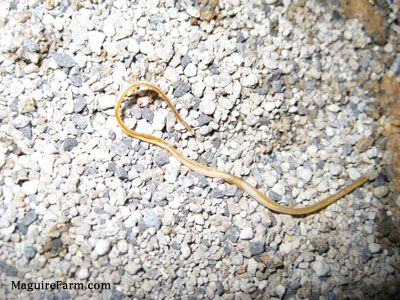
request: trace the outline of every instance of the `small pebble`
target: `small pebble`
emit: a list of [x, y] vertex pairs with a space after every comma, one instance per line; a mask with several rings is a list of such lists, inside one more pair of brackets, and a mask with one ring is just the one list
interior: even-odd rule
[[297, 176], [302, 179], [306, 183], [310, 181], [313, 175], [310, 169], [303, 167], [299, 167], [297, 170]]
[[319, 259], [312, 263], [311, 262], [311, 267], [315, 273], [316, 275], [320, 277], [325, 276], [329, 273], [330, 269], [328, 263], [327, 265], [323, 259]]
[[97, 255], [102, 256], [106, 254], [110, 251], [111, 247], [111, 244], [109, 240], [101, 239], [100, 239], [96, 241], [94, 251], [95, 251]]
[[84, 267], [80, 269], [77, 274], [77, 278], [81, 280], [85, 280], [89, 278], [89, 272], [87, 268]]
[[370, 243], [368, 246], [369, 251], [373, 254], [374, 254], [378, 253], [381, 249], [380, 245], [376, 243]]
[[76, 64], [73, 58], [67, 54], [59, 53], [58, 52], [53, 54], [53, 58], [60, 67], [67, 67], [71, 68], [72, 67]]
[[71, 150], [78, 145], [78, 143], [76, 139], [74, 138], [69, 137], [64, 140], [63, 146], [65, 151], [69, 151]]
[[254, 234], [252, 228], [248, 227], [243, 228], [240, 232], [240, 239], [243, 240], [249, 240], [253, 238], [254, 236]]

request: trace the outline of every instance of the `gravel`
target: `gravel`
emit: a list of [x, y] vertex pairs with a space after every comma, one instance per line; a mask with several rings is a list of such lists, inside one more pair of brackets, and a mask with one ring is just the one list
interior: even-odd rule
[[[380, 82], [387, 70], [398, 73], [400, 57], [392, 32], [399, 32], [395, 20], [400, 8], [389, 1], [384, 1], [389, 12], [385, 18], [388, 29], [387, 40], [376, 44], [374, 36], [368, 36], [359, 22], [346, 16], [333, 2], [326, 5], [318, 1], [205, 1], [199, 6], [196, 1], [72, 1], [70, 6], [61, 1], [0, 1], [0, 168], [0, 254], [1, 294], [9, 298], [66, 299], [79, 298], [126, 299], [251, 299], [261, 296], [270, 299], [290, 299], [393, 298], [398, 292], [398, 255], [397, 209], [391, 210], [388, 205], [400, 205], [399, 197], [393, 197], [394, 170], [382, 162], [387, 139], [381, 133], [382, 117], [374, 105], [379, 94], [370, 82]], [[175, 118], [167, 105], [157, 97], [140, 92], [123, 103], [123, 115], [128, 127], [162, 138], [192, 160], [240, 176], [282, 205], [299, 207], [312, 204], [331, 195], [362, 175], [367, 174], [372, 180], [320, 212], [300, 217], [293, 217], [269, 211], [236, 186], [190, 171], [164, 150], [127, 136], [119, 127], [114, 116], [114, 106], [118, 94], [136, 79], [154, 82], [168, 95], [180, 114], [196, 131], [193, 137]], [[110, 289], [27, 290], [11, 288], [11, 280], [20, 282], [110, 283]]]

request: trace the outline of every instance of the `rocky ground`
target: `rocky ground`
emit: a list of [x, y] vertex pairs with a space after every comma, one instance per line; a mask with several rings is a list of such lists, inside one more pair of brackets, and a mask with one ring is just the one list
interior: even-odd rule
[[[398, 1], [306, 1], [275, 0], [253, 1], [158, 1], [33, 1], [0, 1], [0, 293], [8, 299], [282, 299], [390, 299], [399, 293], [399, 244], [400, 190], [399, 95], [400, 50], [398, 38], [400, 30]], [[161, 137], [187, 156], [204, 164], [241, 176], [281, 205], [304, 206], [316, 202], [335, 192], [363, 174], [369, 174], [370, 181], [322, 211], [303, 217], [296, 217], [270, 212], [236, 187], [190, 171], [161, 149], [129, 137], [118, 126], [113, 110], [118, 94], [132, 82], [140, 79], [155, 83], [168, 94], [181, 115], [196, 131], [196, 139], [178, 124], [166, 104], [156, 99], [147, 106], [133, 104], [125, 112], [125, 121], [139, 130]], [[65, 288], [69, 284], [110, 283], [109, 289]], [[31, 291], [13, 286], [18, 281], [26, 286], [35, 283], [43, 286]], [[45, 283], [62, 283], [60, 288], [43, 288]]]

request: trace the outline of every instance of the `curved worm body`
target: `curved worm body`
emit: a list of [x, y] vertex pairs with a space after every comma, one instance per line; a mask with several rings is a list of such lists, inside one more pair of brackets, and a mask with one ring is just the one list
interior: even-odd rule
[[226, 172], [205, 166], [186, 157], [173, 147], [161, 139], [150, 135], [133, 131], [128, 128], [121, 119], [120, 114], [120, 107], [124, 98], [130, 90], [139, 87], [146, 87], [157, 92], [168, 105], [181, 124], [190, 132], [194, 135], [194, 131], [182, 118], [178, 113], [166, 95], [156, 86], [150, 83], [141, 81], [134, 83], [125, 90], [119, 97], [116, 103], [115, 110], [116, 119], [121, 128], [129, 135], [142, 141], [153, 144], [166, 150], [172, 155], [181, 163], [191, 170], [208, 177], [218, 178], [236, 186], [246, 192], [261, 204], [267, 208], [276, 212], [292, 215], [304, 215], [312, 213], [321, 209], [329, 205], [355, 189], [364, 183], [368, 180], [368, 176], [362, 176], [335, 194], [314, 204], [301, 208], [291, 208], [280, 205], [262, 193], [253, 186], [241, 178]]

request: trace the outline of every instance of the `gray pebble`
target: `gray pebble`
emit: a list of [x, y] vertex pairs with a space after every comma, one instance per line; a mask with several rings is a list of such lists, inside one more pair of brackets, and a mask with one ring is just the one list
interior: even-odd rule
[[239, 240], [240, 232], [239, 228], [237, 226], [233, 225], [231, 225], [228, 229], [225, 234], [225, 237], [229, 239], [230, 240], [235, 243]]
[[308, 114], [309, 113], [307, 108], [305, 106], [301, 105], [298, 107], [298, 113], [303, 116]]
[[142, 117], [142, 110], [139, 106], [135, 105], [134, 104], [131, 108], [131, 112], [134, 118], [139, 119]]
[[155, 155], [154, 162], [157, 166], [162, 166], [169, 163], [170, 161], [169, 162], [169, 158], [166, 154], [160, 153], [159, 153]]
[[344, 155], [349, 155], [352, 151], [352, 145], [350, 143], [346, 143], [342, 145], [342, 150]]
[[146, 107], [142, 109], [142, 117], [148, 121], [148, 122], [152, 122], [154, 117], [154, 112], [150, 109]]
[[71, 137], [69, 137], [65, 139], [63, 143], [63, 147], [65, 151], [69, 151], [71, 150], [78, 145], [78, 143], [76, 139]]
[[[116, 163], [112, 162], [110, 162], [107, 167], [108, 171], [112, 172], [114, 173], [116, 169], [117, 166]], [[86, 174], [88, 175], [91, 173]]]
[[16, 224], [17, 228], [16, 226], [17, 231], [21, 233], [22, 235], [26, 235], [28, 230], [28, 227], [25, 225], [21, 223], [19, 223], [17, 222]]
[[129, 150], [128, 146], [123, 142], [114, 142], [111, 147], [111, 151], [121, 156], [126, 156], [128, 154]]
[[217, 294], [220, 296], [222, 296], [224, 294], [225, 290], [223, 285], [221, 281], [219, 280], [216, 281], [217, 290]]
[[234, 196], [236, 194], [237, 188], [235, 185], [229, 185], [225, 188], [224, 193], [224, 195], [230, 197]]
[[239, 254], [236, 255], [231, 257], [231, 259], [230, 259], [232, 264], [238, 266], [242, 265], [244, 260], [243, 255], [239, 253]]
[[200, 114], [198, 118], [197, 119], [197, 120], [199, 124], [199, 126], [203, 126], [208, 124], [212, 119], [212, 118], [204, 114]]
[[23, 135], [25, 137], [30, 140], [32, 139], [32, 128], [30, 124], [24, 127], [20, 128], [19, 129]]
[[389, 182], [392, 181], [393, 175], [393, 170], [391, 165], [387, 164], [383, 164], [381, 167], [382, 169], [381, 173], [383, 176], [385, 180]]
[[37, 251], [35, 247], [31, 246], [26, 246], [24, 250], [24, 255], [29, 259], [30, 259], [34, 257]]
[[268, 196], [273, 200], [276, 201], [280, 201], [282, 198], [282, 196], [274, 191], [273, 192], [272, 190], [268, 192]]
[[81, 112], [86, 106], [86, 99], [84, 97], [80, 96], [78, 96], [75, 101], [74, 104], [74, 112], [77, 113]]
[[306, 80], [306, 89], [310, 91], [314, 89], [315, 85], [313, 81], [310, 79], [308, 80]]
[[370, 60], [370, 56], [368, 55], [364, 55], [359, 62], [359, 63], [363, 69], [367, 69], [369, 65]]
[[399, 74], [400, 72], [400, 53], [397, 53], [396, 57], [392, 65], [391, 64], [390, 70], [397, 74]]
[[123, 167], [117, 166], [115, 168], [115, 174], [118, 178], [122, 179], [126, 179], [128, 178], [128, 174], [126, 170]]
[[375, 179], [373, 183], [373, 187], [377, 187], [381, 186], [385, 184], [385, 179], [383, 174], [381, 172]]
[[191, 61], [190, 57], [186, 54], [182, 56], [181, 61], [181, 65], [183, 69], [190, 63], [191, 63]]
[[144, 225], [148, 228], [153, 227], [155, 227], [157, 230], [161, 225], [161, 221], [157, 215], [153, 213], [147, 213], [143, 218]]
[[275, 93], [280, 93], [282, 90], [282, 80], [280, 79], [276, 80], [275, 79], [272, 83], [272, 88]]
[[8, 276], [12, 277], [16, 277], [18, 274], [18, 270], [14, 267], [7, 265], [3, 268], [4, 273]]
[[87, 127], [87, 123], [84, 117], [80, 114], [74, 114], [73, 118], [72, 116], [72, 121], [74, 125], [78, 128], [83, 130], [84, 129]]
[[[84, 170], [83, 175], [86, 176], [90, 175], [95, 174], [97, 173], [96, 169], [92, 167], [86, 167]], [[113, 170], [112, 172], [114, 172]]]
[[224, 195], [224, 191], [218, 188], [213, 188], [211, 193], [212, 195], [212, 197], [217, 198], [222, 198]]
[[202, 188], [204, 188], [208, 186], [208, 182], [206, 177], [203, 175], [199, 173], [191, 171], [188, 176], [192, 176], [196, 178], [196, 180], [194, 180], [194, 184], [199, 187]]
[[71, 85], [78, 87], [81, 87], [83, 82], [83, 79], [81, 74], [76, 74], [78, 75], [71, 75], [69, 78], [71, 82]]
[[254, 256], [262, 253], [263, 251], [264, 253], [264, 243], [263, 243], [259, 241], [254, 241], [256, 242], [250, 242], [249, 245], [249, 250], [251, 254], [251, 256]]
[[58, 52], [53, 54], [53, 58], [59, 66], [63, 67], [67, 67], [69, 68], [75, 66], [76, 63], [72, 57], [68, 55], [60, 53], [59, 54]]
[[178, 81], [173, 84], [174, 89], [173, 96], [177, 98], [181, 97], [190, 91], [190, 85], [181, 81]]
[[16, 112], [18, 111], [18, 105], [20, 101], [20, 100], [21, 99], [17, 98], [15, 99], [11, 102], [10, 107], [11, 111]]
[[23, 225], [28, 226], [36, 220], [37, 216], [35, 211], [34, 210], [30, 210], [27, 212], [26, 213], [22, 222]]
[[23, 48], [28, 51], [31, 52], [37, 52], [39, 49], [38, 43], [32, 38], [25, 38], [23, 42]]
[[371, 251], [367, 248], [365, 248], [362, 250], [361, 257], [364, 264], [368, 262], [372, 256]]

